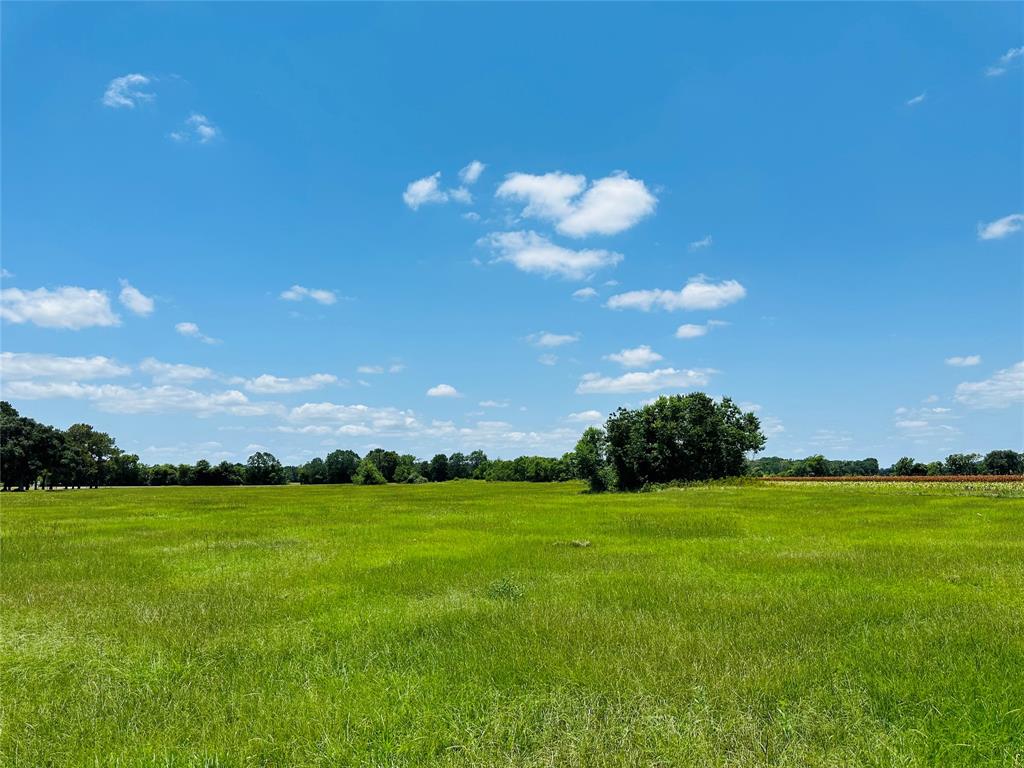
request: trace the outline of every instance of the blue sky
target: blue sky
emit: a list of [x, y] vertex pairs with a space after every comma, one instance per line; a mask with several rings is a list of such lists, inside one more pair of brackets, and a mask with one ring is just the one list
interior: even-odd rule
[[927, 459], [1024, 444], [1024, 117], [1024, 13], [1020, 4], [636, 5], [6, 4], [2, 7], [2, 125], [3, 395], [29, 416], [62, 426], [85, 420], [111, 433], [146, 462], [244, 458], [259, 446], [294, 464], [337, 447], [387, 447], [419, 455], [484, 448], [491, 456], [560, 455], [585, 427], [617, 407], [696, 388], [755, 407], [769, 435], [768, 454]]

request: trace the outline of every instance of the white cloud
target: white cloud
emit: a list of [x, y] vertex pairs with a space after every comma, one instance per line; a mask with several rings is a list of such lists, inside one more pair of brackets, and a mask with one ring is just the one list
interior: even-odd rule
[[138, 367], [140, 371], [151, 376], [154, 382], [161, 383], [177, 383], [182, 384], [202, 380], [210, 380], [218, 378], [217, 374], [209, 368], [184, 364], [166, 363], [150, 357], [143, 360]]
[[605, 422], [605, 416], [600, 412], [596, 410], [587, 410], [581, 412], [569, 414], [565, 419], [570, 422], [593, 424]]
[[197, 113], [192, 113], [185, 121], [182, 129], [170, 133], [170, 137], [175, 141], [182, 143], [194, 140], [203, 144], [209, 143], [220, 136], [220, 130], [204, 115]]
[[956, 388], [954, 397], [959, 402], [972, 408], [985, 409], [1004, 408], [1014, 404], [1024, 403], [1024, 362], [1019, 362], [1009, 368], [998, 371], [990, 378], [982, 381], [961, 383]]
[[65, 357], [48, 354], [4, 352], [0, 354], [0, 378], [11, 380], [46, 378], [74, 381], [122, 376], [129, 374], [132, 369], [105, 356], [81, 357]]
[[548, 348], [557, 347], [572, 343], [578, 342], [580, 338], [579, 334], [558, 334], [545, 331], [532, 334], [526, 338], [530, 343], [536, 346]]
[[557, 355], [550, 353], [546, 353], [538, 356], [538, 362], [546, 366], [552, 366], [556, 365], [559, 359]]
[[918, 105], [922, 103], [926, 100], [927, 96], [927, 92], [925, 91], [916, 96], [911, 98], [905, 102], [906, 105], [912, 107]]
[[978, 365], [981, 361], [981, 355], [969, 355], [967, 356], [957, 356], [946, 358], [945, 363], [950, 366], [959, 367], [966, 367]]
[[122, 287], [119, 296], [120, 302], [128, 309], [135, 314], [141, 316], [148, 316], [154, 311], [155, 303], [153, 299], [145, 295], [126, 280], [122, 279], [120, 283]]
[[542, 274], [546, 276], [555, 275], [570, 279], [583, 279], [597, 270], [613, 266], [623, 260], [621, 254], [605, 250], [595, 249], [572, 250], [554, 244], [534, 231], [493, 232], [479, 242], [489, 245], [499, 253], [498, 260], [510, 262], [522, 271]]
[[713, 242], [712, 234], [711, 236], [710, 234], [699, 240], [689, 243], [688, 249], [692, 252], [712, 246]]
[[329, 402], [303, 404], [292, 409], [289, 414], [289, 420], [296, 422], [316, 422], [312, 429], [321, 429], [324, 424], [341, 424], [336, 430], [337, 434], [358, 435], [386, 432], [393, 432], [414, 430], [421, 426], [412, 411], [398, 409], [391, 407], [372, 407], [361, 404], [349, 405], [337, 404]]
[[1024, 214], [1016, 213], [991, 222], [978, 224], [978, 239], [985, 240], [1001, 239], [1019, 231], [1024, 223]]
[[654, 351], [648, 345], [642, 345], [637, 347], [624, 349], [617, 353], [609, 354], [604, 358], [618, 363], [626, 368], [646, 368], [663, 359], [662, 355]]
[[594, 234], [610, 235], [626, 230], [654, 211], [658, 199], [647, 189], [643, 181], [630, 178], [626, 172], [618, 172], [595, 181], [587, 189], [585, 176], [554, 172], [541, 175], [518, 173], [509, 174], [496, 192], [496, 197], [516, 200], [527, 203], [521, 215], [553, 221], [558, 231], [572, 237], [583, 237]]
[[610, 297], [606, 305], [613, 309], [637, 309], [648, 311], [656, 307], [667, 311], [684, 310], [715, 310], [741, 300], [746, 294], [745, 288], [735, 280], [729, 280], [717, 283], [711, 282], [704, 276], [698, 276], [690, 279], [680, 291], [662, 290], [657, 289], [630, 291]]
[[475, 183], [486, 168], [485, 164], [477, 160], [473, 160], [467, 165], [459, 171], [459, 177], [463, 184], [470, 185]]
[[576, 389], [577, 394], [622, 394], [644, 392], [650, 392], [661, 389], [683, 389], [708, 385], [712, 369], [680, 370], [666, 368], [647, 372], [630, 372], [618, 377], [606, 377], [596, 373], [588, 373], [583, 376]]
[[385, 369], [381, 366], [375, 365], [362, 365], [357, 367], [357, 372], [362, 374], [373, 375], [383, 374]]
[[1009, 67], [1016, 60], [1024, 56], [1024, 46], [1012, 48], [1000, 57], [997, 63], [986, 68], [985, 72], [986, 76], [993, 77], [1005, 74]]
[[301, 392], [318, 389], [324, 386], [337, 383], [338, 379], [335, 375], [318, 373], [308, 376], [292, 378], [279, 377], [268, 374], [264, 374], [246, 381], [244, 385], [248, 391], [261, 394], [279, 394]]
[[484, 400], [485, 401], [480, 401], [478, 405], [485, 408], [503, 408], [508, 407], [509, 403], [506, 401]]
[[208, 336], [202, 333], [196, 323], [190, 322], [180, 322], [175, 325], [175, 330], [181, 335], [188, 337], [197, 339], [207, 344], [218, 344], [219, 340]]
[[710, 320], [704, 324], [683, 324], [678, 327], [675, 334], [676, 338], [685, 339], [697, 338], [704, 336], [714, 327], [728, 325], [725, 321]]
[[444, 397], [448, 398], [461, 397], [461, 394], [451, 385], [442, 383], [428, 389], [426, 395], [432, 397]]
[[408, 184], [403, 196], [403, 200], [410, 209], [416, 210], [422, 205], [430, 203], [445, 203], [448, 199], [448, 194], [440, 188], [441, 173], [439, 171], [431, 175], [414, 181]]
[[75, 287], [61, 287], [54, 290], [43, 288], [25, 291], [17, 288], [8, 288], [0, 291], [0, 317], [15, 324], [30, 322], [41, 327], [77, 330], [95, 326], [106, 327], [120, 325], [120, 319], [111, 309], [109, 298], [104, 291]]
[[462, 214], [462, 218], [472, 221], [479, 221], [481, 218], [479, 214], [473, 211], [469, 211]]
[[572, 297], [579, 301], [586, 301], [592, 299], [598, 295], [597, 291], [591, 287], [585, 287], [573, 292]]
[[324, 289], [312, 289], [296, 284], [281, 293], [279, 298], [289, 301], [301, 301], [307, 298], [323, 305], [331, 305], [337, 302], [337, 296], [335, 292]]
[[460, 187], [448, 190], [448, 194], [451, 199], [459, 203], [467, 205], [472, 204], [473, 200], [472, 193], [465, 187], [460, 185]]
[[178, 386], [166, 385], [151, 387], [128, 387], [108, 384], [94, 385], [54, 382], [42, 383], [26, 382], [11, 382], [6, 388], [8, 396], [23, 399], [67, 398], [92, 401], [100, 409], [108, 412], [128, 414], [152, 414], [178, 412], [191, 412], [202, 417], [220, 413], [244, 416], [260, 416], [284, 412], [279, 405], [272, 403], [251, 403], [241, 391], [233, 390], [211, 393], [204, 393]]
[[0, 278], [10, 279], [15, 277], [15, 275], [5, 268], [0, 268]]
[[113, 108], [134, 108], [137, 104], [155, 99], [155, 94], [144, 92], [140, 87], [150, 85], [151, 79], [141, 74], [134, 73], [118, 77], [110, 81], [101, 101], [105, 106]]

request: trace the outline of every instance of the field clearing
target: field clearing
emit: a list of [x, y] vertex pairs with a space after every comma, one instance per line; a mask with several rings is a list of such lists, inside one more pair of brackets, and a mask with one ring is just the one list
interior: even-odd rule
[[118, 765], [631, 766], [1024, 766], [1024, 501], [1020, 485], [758, 483], [698, 486], [645, 494], [584, 495], [581, 484], [451, 483], [414, 486], [352, 487], [145, 488], [3, 495], [1, 764], [8, 766]]

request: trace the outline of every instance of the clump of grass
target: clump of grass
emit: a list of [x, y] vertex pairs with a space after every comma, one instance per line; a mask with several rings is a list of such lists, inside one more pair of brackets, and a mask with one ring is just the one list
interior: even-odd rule
[[570, 542], [570, 546], [577, 548], [586, 548], [591, 546], [591, 541], [584, 539], [577, 539]]
[[490, 598], [498, 600], [516, 601], [520, 599], [524, 596], [525, 592], [524, 588], [516, 582], [508, 578], [502, 578], [491, 583], [488, 587], [487, 593]]

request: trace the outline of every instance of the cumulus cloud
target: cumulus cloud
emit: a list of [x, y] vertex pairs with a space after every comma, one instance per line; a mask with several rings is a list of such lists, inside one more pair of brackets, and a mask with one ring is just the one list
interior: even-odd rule
[[981, 355], [969, 355], [967, 356], [954, 356], [945, 359], [945, 363], [950, 366], [959, 367], [968, 367], [978, 365], [981, 361]]
[[417, 210], [421, 205], [432, 203], [445, 203], [448, 199], [448, 194], [440, 186], [441, 173], [440, 171], [409, 183], [403, 195], [403, 199], [407, 206], [413, 210]]
[[106, 327], [119, 325], [120, 319], [111, 308], [109, 297], [102, 291], [77, 287], [61, 287], [54, 290], [43, 288], [27, 291], [16, 288], [0, 289], [0, 317], [14, 324], [31, 323], [41, 327], [77, 330], [95, 326]]
[[654, 289], [630, 291], [610, 297], [606, 305], [612, 309], [638, 309], [644, 311], [659, 308], [667, 311], [686, 310], [714, 310], [736, 302], [745, 297], [747, 291], [738, 281], [732, 280], [714, 283], [702, 275], [690, 279], [680, 291]]
[[139, 316], [148, 316], [154, 311], [155, 303], [153, 299], [145, 295], [126, 280], [122, 279], [120, 283], [122, 287], [119, 296], [120, 302], [130, 311]]
[[261, 394], [282, 394], [308, 391], [318, 389], [324, 386], [337, 383], [338, 379], [335, 375], [319, 373], [307, 376], [290, 378], [264, 374], [244, 382], [245, 389], [251, 392]]
[[594, 181], [587, 188], [585, 176], [553, 172], [541, 175], [518, 173], [509, 174], [496, 192], [496, 197], [527, 203], [521, 215], [553, 221], [558, 232], [573, 237], [584, 237], [595, 234], [610, 235], [629, 229], [654, 211], [657, 199], [641, 180], [630, 178], [626, 172], [619, 172]]
[[296, 284], [281, 293], [279, 298], [289, 301], [302, 301], [307, 298], [324, 305], [331, 305], [337, 302], [337, 296], [335, 292], [324, 289], [312, 289]]
[[185, 120], [183, 128], [170, 133], [170, 138], [177, 142], [182, 143], [193, 141], [203, 144], [209, 143], [220, 136], [220, 130], [204, 114], [193, 113]]
[[294, 422], [317, 422], [312, 426], [319, 428], [327, 424], [342, 425], [334, 428], [337, 433], [350, 435], [400, 431], [415, 429], [421, 425], [413, 412], [392, 407], [373, 407], [362, 404], [345, 405], [328, 402], [305, 403], [292, 409], [287, 417]]
[[710, 320], [706, 323], [702, 324], [683, 324], [678, 327], [675, 334], [676, 338], [685, 339], [690, 339], [704, 336], [713, 328], [717, 326], [727, 325], [725, 321]]
[[545, 331], [532, 334], [526, 338], [530, 343], [536, 346], [548, 348], [557, 347], [572, 343], [578, 342], [580, 338], [579, 334], [560, 334]]
[[473, 160], [459, 171], [459, 177], [463, 184], [468, 185], [475, 184], [487, 166], [478, 160]]
[[618, 363], [626, 368], [646, 368], [663, 359], [662, 355], [654, 351], [648, 345], [642, 345], [637, 347], [624, 349], [619, 352], [608, 355], [604, 358]]
[[456, 388], [448, 384], [442, 383], [428, 389], [426, 393], [428, 397], [443, 397], [450, 398], [461, 397], [461, 395]]
[[208, 336], [202, 333], [198, 325], [193, 322], [180, 322], [175, 325], [175, 329], [180, 335], [197, 339], [207, 344], [218, 344], [219, 340]]
[[137, 104], [150, 101], [155, 99], [155, 94], [142, 91], [143, 87], [149, 85], [151, 81], [149, 77], [136, 73], [131, 73], [114, 79], [109, 82], [102, 99], [104, 105], [111, 108], [126, 108], [133, 109]]
[[988, 240], [1001, 239], [1019, 231], [1024, 223], [1024, 214], [1019, 213], [1015, 213], [988, 223], [979, 223], [977, 228], [978, 230], [978, 238], [981, 240]]
[[559, 246], [533, 231], [492, 232], [480, 241], [495, 250], [498, 255], [496, 260], [510, 262], [521, 271], [541, 274], [546, 276], [557, 275], [564, 278], [582, 280], [598, 270], [616, 265], [623, 259], [622, 255], [611, 251], [596, 249], [573, 250]]
[[617, 377], [609, 377], [596, 373], [588, 373], [583, 376], [576, 389], [577, 394], [621, 394], [649, 392], [666, 389], [686, 389], [698, 386], [706, 386], [710, 380], [710, 374], [716, 372], [711, 369], [690, 369], [678, 370], [671, 367], [647, 372], [634, 371]]
[[998, 371], [990, 378], [982, 381], [961, 383], [956, 388], [954, 396], [955, 400], [969, 407], [979, 409], [994, 409], [1005, 408], [1015, 404], [1024, 403], [1024, 360], [1006, 369]]
[[110, 358], [102, 356], [82, 357], [78, 356], [66, 357], [47, 354], [4, 352], [0, 354], [0, 378], [7, 380], [21, 380], [43, 378], [75, 381], [123, 376], [131, 373], [131, 367], [120, 364]]

